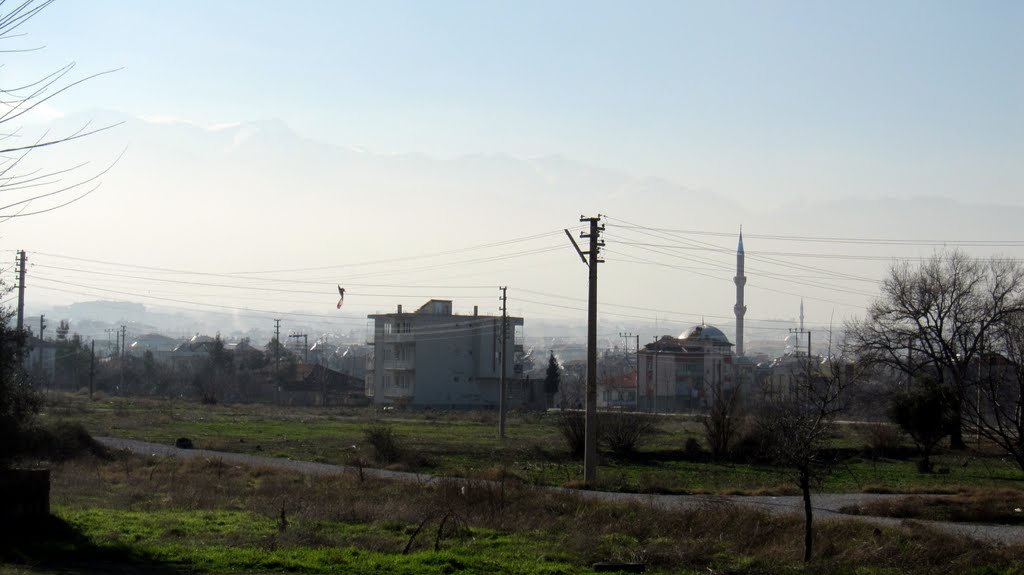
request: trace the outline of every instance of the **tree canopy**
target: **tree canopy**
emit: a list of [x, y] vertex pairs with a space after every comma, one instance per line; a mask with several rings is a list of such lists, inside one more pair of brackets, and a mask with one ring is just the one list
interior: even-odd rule
[[951, 444], [955, 447], [963, 447], [962, 430], [967, 390], [977, 384], [978, 363], [986, 354], [999, 350], [1000, 335], [1014, 318], [1024, 314], [1024, 267], [1014, 260], [1002, 259], [976, 260], [959, 250], [941, 252], [917, 264], [905, 261], [893, 265], [882, 283], [880, 295], [871, 305], [865, 318], [851, 323], [846, 329], [853, 347], [862, 360], [900, 374], [907, 383], [921, 382], [945, 390], [952, 411]]
[[558, 393], [560, 387], [561, 375], [561, 368], [552, 351], [549, 358], [549, 361], [544, 381], [544, 389], [546, 394], [551, 395]]

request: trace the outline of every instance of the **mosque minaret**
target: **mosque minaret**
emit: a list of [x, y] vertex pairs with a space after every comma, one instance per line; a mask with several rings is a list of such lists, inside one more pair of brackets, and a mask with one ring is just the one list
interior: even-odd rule
[[737, 272], [734, 280], [736, 287], [736, 302], [734, 309], [736, 320], [735, 348], [737, 356], [744, 356], [744, 316], [747, 308], [744, 303], [744, 288], [746, 280], [744, 273], [744, 252], [742, 234], [742, 226], [740, 229], [737, 253]]

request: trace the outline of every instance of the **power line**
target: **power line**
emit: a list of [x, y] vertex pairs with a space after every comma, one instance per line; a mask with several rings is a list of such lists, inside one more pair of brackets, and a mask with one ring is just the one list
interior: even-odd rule
[[[745, 233], [746, 238], [785, 241], [823, 243], [839, 243], [861, 245], [901, 245], [933, 247], [959, 246], [980, 247], [1024, 247], [1024, 241], [1018, 240], [973, 240], [866, 238], [814, 236], [753, 234]], [[700, 235], [724, 237], [735, 237], [734, 232], [717, 232], [687, 229], [659, 228], [634, 224], [611, 217], [607, 218], [612, 222], [624, 222], [621, 224], [611, 223], [610, 226], [626, 229], [639, 229], [689, 235]]]

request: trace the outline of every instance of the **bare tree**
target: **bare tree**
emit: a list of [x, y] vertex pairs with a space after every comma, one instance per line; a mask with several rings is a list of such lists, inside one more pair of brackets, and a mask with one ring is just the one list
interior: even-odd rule
[[713, 457], [717, 460], [727, 456], [733, 441], [737, 435], [741, 416], [739, 412], [740, 400], [739, 386], [725, 387], [721, 380], [706, 381], [705, 388], [709, 395], [707, 411], [702, 421], [706, 438]]
[[[30, 134], [20, 122], [30, 113], [81, 83], [115, 71], [110, 70], [76, 78], [72, 76], [76, 64], [71, 62], [56, 70], [21, 82], [5, 78], [0, 86], [0, 194], [0, 222], [11, 218], [31, 216], [55, 210], [75, 202], [95, 191], [100, 184], [100, 178], [112, 168], [116, 161], [98, 171], [89, 171], [87, 162], [55, 168], [39, 168], [37, 155], [56, 146], [70, 143], [114, 127], [119, 124], [93, 126], [90, 121], [68, 133], [54, 134], [48, 129], [36, 134]], [[25, 0], [10, 7], [0, 1], [0, 53], [8, 54], [34, 50], [11, 46], [11, 42], [22, 37], [21, 28], [51, 4], [54, 0]]]
[[758, 411], [757, 427], [760, 431], [765, 445], [766, 454], [776, 464], [792, 471], [803, 498], [805, 519], [804, 560], [810, 561], [813, 544], [813, 511], [811, 503], [811, 488], [827, 476], [835, 462], [827, 449], [836, 416], [845, 409], [845, 399], [852, 386], [860, 379], [861, 365], [830, 357], [824, 360], [806, 356], [803, 369], [797, 372], [790, 388], [786, 393], [774, 394], [764, 399], [764, 403]]
[[938, 254], [916, 266], [904, 261], [894, 265], [882, 283], [881, 296], [869, 307], [867, 318], [852, 323], [846, 328], [859, 357], [875, 366], [888, 368], [904, 375], [907, 381], [928, 381], [949, 391], [954, 422], [950, 430], [951, 446], [964, 448], [962, 433], [964, 402], [971, 383], [971, 367], [983, 354], [985, 345], [1009, 318], [1024, 311], [1024, 268], [1015, 261], [999, 259], [981, 261], [972, 259], [962, 252], [954, 250]]
[[968, 397], [964, 404], [975, 423], [979, 434], [1000, 447], [1007, 454], [1024, 470], [1024, 313], [1018, 313], [1011, 316], [991, 338], [988, 353], [978, 358], [976, 365], [976, 393], [973, 398]]

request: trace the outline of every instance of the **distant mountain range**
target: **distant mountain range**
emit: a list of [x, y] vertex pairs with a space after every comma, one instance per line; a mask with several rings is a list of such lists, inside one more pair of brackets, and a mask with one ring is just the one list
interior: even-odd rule
[[[934, 254], [944, 240], [1001, 241], [1017, 239], [1024, 208], [977, 204], [967, 189], [962, 198], [803, 200], [756, 212], [724, 196], [661, 179], [631, 175], [556, 156], [535, 158], [483, 154], [441, 159], [426, 153], [392, 155], [336, 146], [300, 137], [278, 120], [207, 127], [176, 121], [149, 121], [99, 111], [90, 117], [95, 125], [125, 121], [123, 125], [50, 158], [60, 164], [85, 159], [102, 168], [126, 146], [126, 152], [96, 193], [65, 209], [7, 224], [2, 236], [6, 248], [176, 269], [216, 272], [304, 269], [303, 281], [323, 283], [324, 294], [281, 302], [237, 303], [241, 306], [296, 310], [329, 308], [344, 266], [440, 252], [561, 230], [578, 224], [578, 215], [609, 214], [607, 264], [602, 267], [601, 301], [627, 303], [646, 310], [602, 317], [608, 331], [662, 321], [666, 333], [677, 333], [702, 316], [730, 331], [734, 291], [729, 268], [740, 224], [747, 234], [748, 318], [794, 319], [800, 297], [808, 297], [808, 315], [820, 325], [828, 322], [837, 280], [786, 283], [823, 267], [861, 278], [849, 280], [850, 300], [865, 301], [886, 263], [860, 258]], [[566, 241], [564, 254], [513, 260], [504, 266], [425, 269], [415, 281], [481, 283], [584, 296], [582, 266]], [[641, 235], [654, 228], [718, 232], [728, 236], [691, 236], [695, 254], [718, 261], [720, 269], [681, 258], [675, 266], [644, 265], [636, 251], [666, 242], [663, 235]], [[223, 314], [169, 313], [154, 319], [159, 302], [147, 302], [144, 314], [133, 306], [121, 308], [122, 320], [178, 331], [213, 330]], [[146, 286], [108, 284], [109, 296], [79, 287], [85, 280], [73, 279], [63, 293], [34, 292], [29, 304], [43, 310], [48, 297], [137, 301], [152, 291]], [[386, 297], [351, 297], [349, 323], [331, 329], [347, 333], [365, 328], [365, 314], [395, 304]], [[578, 329], [585, 315], [571, 310], [548, 317], [549, 308], [522, 306], [542, 330]], [[776, 268], [774, 261], [793, 261], [793, 253], [824, 252], [823, 246], [849, 258], [800, 259], [802, 267]], [[905, 247], [867, 241], [889, 237], [938, 240], [937, 245]], [[54, 317], [102, 314], [91, 305], [53, 309]], [[403, 283], [411, 276], [398, 268], [392, 276], [367, 276], [363, 283]], [[999, 253], [1020, 257], [1021, 247], [971, 247], [981, 255]], [[804, 238], [863, 238], [864, 243], [838, 245], [800, 240]], [[64, 118], [53, 127], [56, 132], [75, 130], [86, 118]], [[250, 329], [246, 320], [234, 318], [224, 331]], [[170, 299], [206, 289], [181, 286]], [[329, 326], [309, 325], [324, 333]]]

